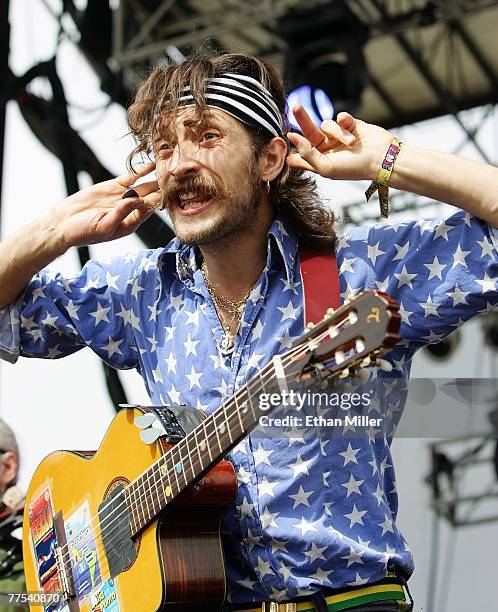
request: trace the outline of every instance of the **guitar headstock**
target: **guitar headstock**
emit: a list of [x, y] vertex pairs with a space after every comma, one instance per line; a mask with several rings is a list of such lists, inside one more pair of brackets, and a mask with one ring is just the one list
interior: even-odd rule
[[372, 358], [376, 358], [393, 347], [399, 339], [400, 316], [397, 302], [385, 294], [375, 291], [369, 291], [360, 295], [352, 301], [343, 305], [335, 311], [330, 313], [319, 323], [315, 325], [294, 343], [290, 351], [282, 357], [287, 381], [300, 383], [313, 380], [322, 383], [336, 377], [346, 377], [363, 367], [369, 366]]

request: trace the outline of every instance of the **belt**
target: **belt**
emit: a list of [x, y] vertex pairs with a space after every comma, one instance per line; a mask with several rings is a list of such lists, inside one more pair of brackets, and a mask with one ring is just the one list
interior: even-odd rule
[[[362, 587], [346, 590], [336, 590], [330, 589], [321, 591], [329, 612], [338, 612], [358, 606], [381, 601], [393, 601], [406, 602], [403, 587], [398, 578], [388, 578], [367, 587]], [[290, 602], [261, 602], [257, 608], [253, 604], [234, 604], [232, 609], [248, 612], [314, 612], [318, 609], [312, 599], [300, 598]]]

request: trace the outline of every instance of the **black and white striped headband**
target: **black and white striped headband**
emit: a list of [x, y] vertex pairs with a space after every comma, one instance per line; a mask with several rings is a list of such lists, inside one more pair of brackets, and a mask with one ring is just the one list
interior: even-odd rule
[[[205, 96], [206, 106], [218, 108], [224, 111], [248, 126], [257, 130], [262, 130], [272, 137], [283, 135], [283, 122], [278, 108], [268, 90], [254, 78], [237, 74], [225, 73], [218, 77], [211, 78], [206, 88]], [[188, 106], [196, 103], [190, 92], [190, 85], [183, 88], [184, 93], [179, 99], [179, 106]]]

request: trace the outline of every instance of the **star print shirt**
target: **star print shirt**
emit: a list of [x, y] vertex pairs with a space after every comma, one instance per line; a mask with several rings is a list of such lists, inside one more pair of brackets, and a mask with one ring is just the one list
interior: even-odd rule
[[[114, 368], [136, 368], [143, 378], [153, 404], [183, 403], [210, 413], [275, 355], [288, 349], [303, 332], [303, 301], [297, 239], [281, 219], [276, 219], [268, 235], [267, 264], [248, 301], [233, 353], [221, 350], [223, 333], [197, 263], [196, 250], [175, 240], [162, 250], [147, 251], [109, 261], [90, 261], [78, 276], [68, 279], [47, 270], [36, 275], [18, 301], [0, 311], [0, 349], [4, 359], [13, 362], [21, 355], [28, 357], [59, 358], [87, 346]], [[410, 574], [413, 567], [411, 552], [396, 525], [398, 502], [388, 437], [330, 437], [317, 429], [312, 437], [295, 430], [278, 436], [249, 435], [229, 454], [238, 476], [237, 499], [224, 518], [223, 533], [230, 599], [235, 602], [287, 599], [325, 587], [361, 586], [380, 579], [390, 570]], [[496, 304], [498, 274], [495, 230], [469, 215], [459, 211], [446, 221], [400, 222], [353, 229], [337, 241], [336, 248], [342, 300], [368, 289], [381, 289], [400, 302], [402, 341], [389, 356], [395, 368], [375, 408], [379, 415], [403, 410], [403, 397], [392, 403], [397, 386], [403, 391], [415, 349], [443, 338], [462, 322]]]

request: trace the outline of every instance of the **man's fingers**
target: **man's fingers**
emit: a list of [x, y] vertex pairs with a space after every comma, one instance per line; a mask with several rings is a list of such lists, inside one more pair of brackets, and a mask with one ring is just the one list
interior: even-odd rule
[[312, 170], [317, 171], [321, 161], [321, 153], [304, 137], [295, 133], [288, 133], [288, 137], [291, 143], [295, 146], [300, 157], [310, 165]]
[[143, 197], [148, 195], [159, 190], [159, 185], [157, 180], [151, 180], [153, 181], [143, 182], [133, 186], [133, 190], [137, 193], [139, 197], [143, 198]]
[[307, 162], [303, 159], [301, 157], [298, 153], [292, 153], [287, 156], [286, 161], [287, 165], [292, 168], [296, 169], [300, 169], [310, 171], [314, 171], [314, 168]]
[[125, 188], [131, 186], [137, 180], [142, 177], [147, 175], [155, 169], [155, 162], [150, 162], [139, 167], [136, 171], [116, 177], [116, 181]]
[[130, 235], [132, 233], [155, 212], [153, 209], [143, 209], [132, 211], [119, 225], [112, 238], [115, 239]]
[[107, 212], [100, 215], [96, 220], [96, 230], [99, 234], [112, 235], [123, 220], [135, 210], [148, 210], [149, 207], [140, 198], [127, 198], [120, 201], [117, 205]]
[[295, 105], [292, 109], [295, 118], [299, 125], [304, 136], [313, 146], [318, 147], [326, 140], [326, 137], [320, 129], [315, 124], [309, 116], [303, 106], [299, 105]]
[[341, 127], [350, 132], [354, 131], [356, 127], [356, 120], [353, 116], [346, 112], [340, 112], [337, 117], [337, 122]]
[[321, 131], [329, 137], [334, 139], [347, 146], [352, 145], [355, 141], [355, 136], [346, 129], [334, 121], [327, 120], [322, 122], [321, 126]]
[[157, 208], [157, 206], [162, 200], [162, 195], [160, 191], [159, 190], [151, 193], [143, 197], [144, 202], [150, 207]]

